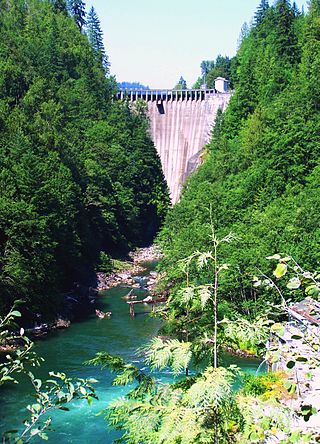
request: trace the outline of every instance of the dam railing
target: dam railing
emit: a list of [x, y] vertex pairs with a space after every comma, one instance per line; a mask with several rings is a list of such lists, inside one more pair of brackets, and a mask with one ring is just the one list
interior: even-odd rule
[[173, 90], [149, 89], [119, 89], [115, 97], [119, 100], [126, 100], [132, 101], [143, 100], [148, 102], [151, 101], [161, 102], [166, 101], [174, 101], [193, 100], [197, 101], [207, 99], [209, 96], [230, 94], [230, 92], [221, 93], [214, 89], [195, 89]]

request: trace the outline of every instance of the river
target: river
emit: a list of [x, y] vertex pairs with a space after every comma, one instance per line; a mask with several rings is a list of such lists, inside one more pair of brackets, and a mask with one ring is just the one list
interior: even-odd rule
[[[112, 386], [113, 375], [106, 369], [102, 370], [91, 366], [84, 366], [83, 362], [93, 357], [98, 351], [108, 351], [138, 365], [143, 365], [135, 354], [135, 350], [144, 344], [157, 333], [160, 326], [160, 320], [149, 316], [150, 306], [145, 304], [137, 305], [135, 318], [130, 318], [128, 305], [123, 297], [129, 289], [117, 287], [102, 293], [99, 299], [99, 308], [105, 311], [112, 311], [112, 317], [108, 319], [100, 319], [93, 315], [81, 322], [75, 323], [68, 329], [52, 334], [45, 339], [37, 341], [35, 347], [36, 352], [46, 359], [41, 368], [35, 372], [37, 376], [45, 379], [50, 371], [62, 371], [73, 377], [94, 378], [98, 381], [94, 386], [99, 399], [90, 406], [84, 400], [72, 402], [69, 412], [59, 411], [52, 414], [52, 427], [55, 431], [49, 432], [49, 442], [62, 444], [67, 443], [90, 443], [93, 439], [95, 444], [111, 444], [112, 440], [120, 436], [119, 432], [113, 430], [108, 427], [102, 416], [95, 415], [105, 408], [112, 399], [125, 394], [126, 388]], [[0, 419], [0, 436], [4, 430], [17, 428], [21, 429], [22, 421], [28, 417], [25, 408], [26, 404], [34, 402], [30, 398], [30, 384], [26, 381], [22, 381], [18, 385], [2, 389], [1, 395]], [[225, 356], [224, 360], [227, 365], [233, 363], [238, 365], [247, 372], [255, 372], [260, 361]], [[162, 381], [172, 381], [172, 376], [168, 370], [155, 375]], [[134, 290], [139, 298], [145, 297], [147, 293], [142, 290]], [[32, 442], [38, 442], [35, 438]]]

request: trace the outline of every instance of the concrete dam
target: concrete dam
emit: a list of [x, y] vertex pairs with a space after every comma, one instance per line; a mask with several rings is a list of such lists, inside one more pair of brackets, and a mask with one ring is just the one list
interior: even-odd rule
[[118, 94], [118, 100], [126, 97], [131, 101], [143, 100], [147, 102], [151, 136], [161, 160], [162, 167], [170, 192], [172, 204], [176, 203], [179, 199], [183, 185], [187, 177], [196, 169], [200, 162], [202, 149], [209, 142], [214, 121], [218, 110], [225, 110], [232, 94], [228, 92], [220, 93], [215, 90], [134, 90], [126, 91], [120, 90]]

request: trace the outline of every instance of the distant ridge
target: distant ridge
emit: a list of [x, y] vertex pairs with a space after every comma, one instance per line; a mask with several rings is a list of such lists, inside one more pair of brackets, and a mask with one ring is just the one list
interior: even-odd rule
[[148, 90], [150, 89], [149, 86], [146, 86], [142, 84], [139, 82], [118, 82], [118, 87], [121, 89], [141, 89]]

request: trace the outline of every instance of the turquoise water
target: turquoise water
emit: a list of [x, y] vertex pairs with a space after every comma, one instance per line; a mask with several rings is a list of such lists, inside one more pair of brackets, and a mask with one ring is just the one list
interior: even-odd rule
[[[120, 436], [119, 432], [109, 429], [102, 416], [95, 415], [105, 408], [112, 399], [125, 394], [126, 388], [112, 386], [113, 375], [106, 369], [102, 370], [96, 367], [84, 366], [83, 362], [93, 357], [98, 351], [108, 351], [140, 366], [144, 365], [135, 354], [135, 350], [144, 344], [157, 333], [160, 326], [160, 321], [147, 315], [151, 309], [149, 305], [143, 304], [136, 306], [136, 315], [134, 319], [130, 318], [128, 305], [122, 297], [128, 292], [127, 288], [118, 287], [103, 293], [99, 300], [101, 309], [105, 311], [112, 311], [112, 317], [108, 319], [100, 319], [93, 315], [86, 320], [72, 325], [69, 329], [61, 331], [37, 342], [35, 348], [38, 354], [44, 357], [45, 361], [40, 369], [36, 373], [38, 377], [45, 379], [50, 371], [63, 371], [70, 376], [86, 378], [95, 378], [99, 382], [94, 386], [99, 399], [90, 406], [84, 401], [76, 401], [71, 404], [69, 412], [57, 411], [50, 415], [53, 419], [52, 428], [56, 429], [49, 434], [49, 443], [88, 443], [92, 441], [96, 444], [111, 444], [113, 439]], [[24, 407], [33, 400], [29, 397], [30, 384], [22, 381], [19, 385], [2, 390], [1, 394], [0, 421], [0, 431], [16, 428], [22, 429], [22, 421], [29, 416]], [[259, 364], [259, 361], [238, 358], [225, 355], [224, 360], [226, 365], [233, 363], [250, 372], [255, 372]], [[159, 380], [166, 381], [172, 380], [172, 376], [168, 370], [156, 375]], [[146, 293], [141, 290], [134, 290], [140, 297], [145, 297]]]

